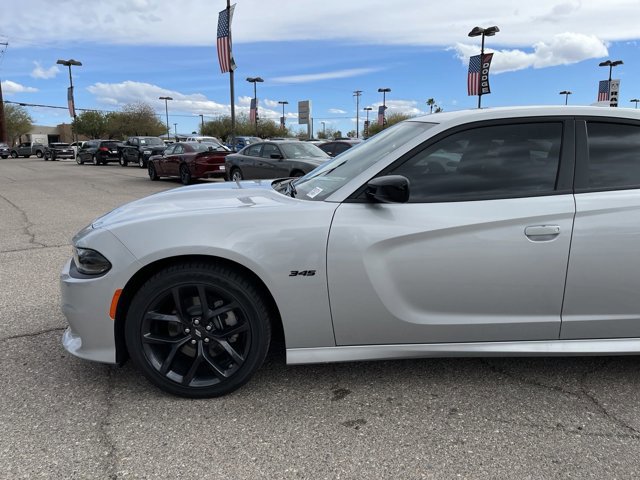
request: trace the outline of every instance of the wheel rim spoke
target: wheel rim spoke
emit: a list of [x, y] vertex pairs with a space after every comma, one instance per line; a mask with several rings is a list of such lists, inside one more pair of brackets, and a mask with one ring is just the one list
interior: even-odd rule
[[249, 330], [249, 325], [245, 322], [239, 324], [224, 330], [217, 332], [212, 332], [211, 335], [213, 337], [218, 341], [224, 339], [226, 339], [232, 336]]
[[202, 309], [202, 313], [203, 321], [207, 321], [212, 317], [212, 313], [209, 309], [205, 288], [201, 285], [198, 285], [197, 289], [198, 291], [198, 295], [200, 303]]
[[153, 321], [164, 322], [174, 323], [178, 323], [183, 324], [182, 320], [176, 315], [172, 315], [164, 314], [154, 311], [149, 311], [145, 318]]
[[172, 346], [171, 350], [163, 362], [160, 368], [160, 373], [166, 375], [170, 368], [171, 364], [172, 364], [177, 352], [185, 345], [188, 340], [188, 336], [187, 338], [183, 338], [180, 342], [176, 343]]
[[204, 352], [203, 354], [203, 358], [204, 360], [217, 377], [221, 379], [228, 378], [229, 374], [219, 367], [208, 354], [209, 353]]
[[177, 314], [181, 322], [185, 323], [185, 318], [182, 307], [182, 301], [180, 295], [180, 291], [179, 287], [176, 287], [172, 289], [172, 294]]
[[145, 333], [142, 338], [144, 343], [150, 344], [165, 345], [172, 345], [179, 344], [181, 346], [190, 338], [184, 335], [176, 338], [170, 337], [165, 337], [156, 335], [149, 333]]
[[191, 366], [188, 371], [184, 376], [182, 380], [182, 384], [188, 386], [190, 385], [194, 378], [199, 366], [203, 359], [203, 351], [202, 344], [198, 342], [197, 347], [197, 353], [195, 357]]
[[236, 364], [241, 365], [244, 361], [244, 357], [239, 354], [230, 344], [227, 340], [221, 339], [214, 340], [226, 351]]

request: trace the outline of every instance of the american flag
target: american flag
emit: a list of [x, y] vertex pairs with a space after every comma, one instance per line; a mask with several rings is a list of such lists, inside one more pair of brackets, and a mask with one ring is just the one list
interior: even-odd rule
[[249, 118], [251, 123], [257, 123], [258, 116], [257, 105], [257, 101], [256, 97], [251, 99], [250, 110], [250, 114]]
[[385, 115], [385, 111], [387, 107], [380, 105], [378, 109], [378, 124], [379, 126], [383, 126], [384, 125]]
[[218, 26], [217, 31], [217, 50], [221, 73], [227, 73], [235, 69], [236, 67], [231, 51], [231, 34], [230, 27], [235, 6], [235, 4], [231, 6], [229, 10], [225, 9], [219, 12]]
[[608, 101], [609, 99], [609, 82], [608, 80], [604, 80], [599, 82], [598, 97], [597, 96], [598, 101]]
[[[467, 82], [468, 84], [468, 95], [471, 96], [480, 94], [480, 80], [482, 67], [482, 63], [487, 63], [490, 65], [493, 56], [493, 52], [488, 54], [484, 54], [483, 62], [481, 62], [481, 55], [478, 55], [470, 57]], [[487, 91], [483, 92], [482, 94], [490, 93], [487, 83]]]
[[73, 94], [73, 87], [68, 87], [68, 93], [67, 97], [68, 101], [68, 109], [71, 117], [75, 118], [76, 117], [74, 101]]

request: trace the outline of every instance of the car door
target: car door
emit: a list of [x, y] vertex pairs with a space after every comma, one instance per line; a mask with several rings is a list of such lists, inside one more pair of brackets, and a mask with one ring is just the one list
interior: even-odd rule
[[127, 142], [126, 146], [122, 149], [122, 153], [125, 158], [127, 162], [131, 162], [135, 163], [138, 162], [139, 146], [139, 140], [136, 138], [130, 138]]
[[541, 340], [558, 339], [560, 330], [561, 311], [574, 212], [574, 203], [571, 187], [573, 171], [573, 129], [571, 120], [527, 121], [523, 119], [502, 124], [484, 124], [441, 135], [395, 163], [382, 174], [402, 175], [409, 179], [411, 195], [407, 203], [386, 204], [368, 202], [361, 190], [337, 209], [331, 229], [327, 255], [327, 272], [336, 341], [338, 345]]
[[245, 179], [251, 179], [260, 178], [258, 172], [257, 162], [261, 160], [260, 153], [262, 149], [262, 143], [257, 144], [246, 147], [241, 153], [239, 153], [236, 159], [236, 165], [240, 168]]
[[173, 176], [179, 176], [179, 168], [181, 160], [181, 156], [184, 151], [184, 147], [180, 144], [175, 144], [175, 145], [170, 155], [163, 157], [163, 161], [165, 166], [165, 170], [168, 175]]
[[609, 120], [603, 117], [577, 121], [576, 194], [576, 214], [563, 311], [561, 337], [567, 339], [640, 337], [640, 244], [639, 240], [640, 210], [640, 121]]
[[155, 162], [158, 168], [158, 174], [163, 175], [169, 175], [167, 168], [167, 160], [172, 154], [175, 147], [175, 143], [174, 145], [170, 145], [166, 148], [161, 157]]
[[[289, 174], [289, 167], [287, 162], [278, 146], [273, 143], [265, 143], [262, 148], [261, 155], [257, 162], [256, 171], [257, 178], [276, 178], [287, 177]], [[273, 155], [276, 158], [272, 158]]]

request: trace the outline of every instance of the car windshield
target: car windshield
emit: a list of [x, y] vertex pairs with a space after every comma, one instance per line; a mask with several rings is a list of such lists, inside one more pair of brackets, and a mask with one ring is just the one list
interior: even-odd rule
[[343, 186], [353, 178], [367, 169], [387, 155], [422, 133], [437, 124], [430, 123], [405, 121], [395, 125], [377, 134], [371, 138], [349, 149], [334, 159], [323, 164], [295, 182], [296, 198], [319, 201], [324, 199]]
[[279, 144], [280, 148], [284, 153], [284, 157], [293, 159], [300, 158], [317, 158], [324, 159], [329, 158], [328, 155], [316, 146], [312, 144], [297, 142], [292, 142], [290, 143], [283, 143]]
[[159, 138], [151, 137], [147, 137], [149, 138], [141, 138], [140, 140], [140, 144], [143, 145], [164, 145], [164, 141]]

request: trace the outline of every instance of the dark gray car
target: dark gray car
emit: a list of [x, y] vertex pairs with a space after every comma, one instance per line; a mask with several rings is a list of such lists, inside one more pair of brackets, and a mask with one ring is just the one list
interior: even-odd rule
[[239, 152], [226, 157], [226, 165], [227, 179], [237, 181], [245, 179], [269, 179], [302, 176], [313, 170], [331, 157], [314, 145], [305, 142], [293, 141], [269, 141], [249, 145]]

